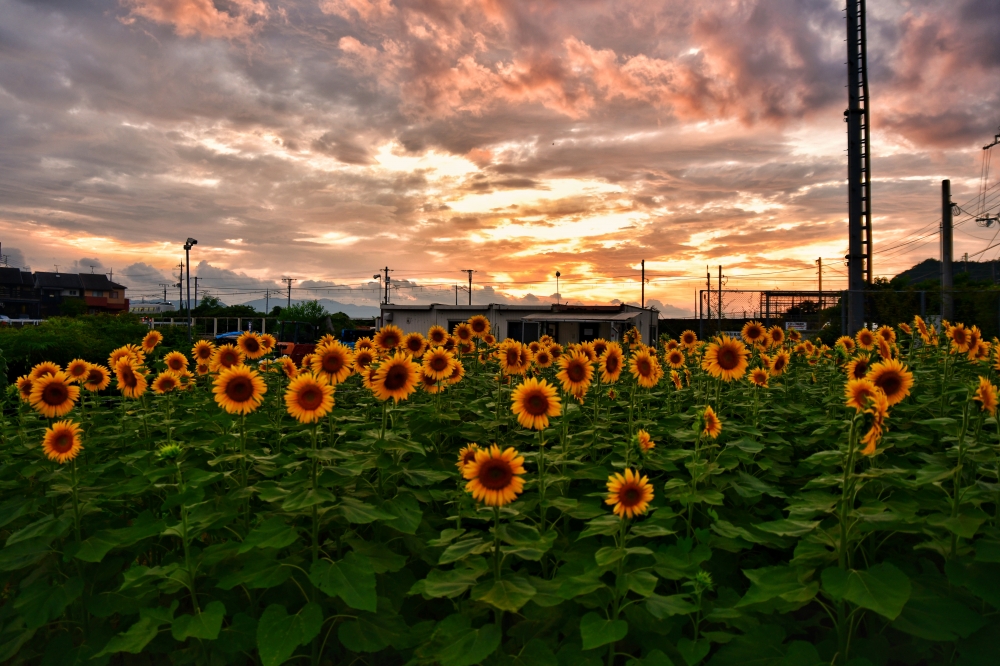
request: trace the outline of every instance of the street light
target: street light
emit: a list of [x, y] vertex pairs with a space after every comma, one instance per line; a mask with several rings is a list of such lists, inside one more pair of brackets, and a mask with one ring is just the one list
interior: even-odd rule
[[189, 342], [192, 342], [192, 324], [191, 301], [190, 270], [190, 249], [199, 242], [197, 240], [189, 237], [184, 246], [186, 254], [186, 258], [185, 262], [187, 267], [186, 284], [187, 282], [187, 303], [188, 325], [188, 330]]
[[561, 295], [559, 291], [559, 279], [561, 276], [561, 272], [557, 270], [555, 273], [555, 275], [557, 282], [557, 290], [556, 294], [557, 298], [557, 304], [561, 304]]

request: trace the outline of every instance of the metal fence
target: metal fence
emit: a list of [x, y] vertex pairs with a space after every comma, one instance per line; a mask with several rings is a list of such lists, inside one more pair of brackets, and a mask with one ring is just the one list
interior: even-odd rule
[[[272, 331], [277, 327], [278, 319], [267, 317], [233, 317], [203, 318], [197, 317], [192, 319], [193, 334], [199, 338], [212, 337], [225, 333], [240, 331], [254, 331], [261, 333]], [[151, 328], [157, 328], [175, 326], [188, 326], [188, 318], [178, 317], [158, 320], [150, 319], [146, 320]]]

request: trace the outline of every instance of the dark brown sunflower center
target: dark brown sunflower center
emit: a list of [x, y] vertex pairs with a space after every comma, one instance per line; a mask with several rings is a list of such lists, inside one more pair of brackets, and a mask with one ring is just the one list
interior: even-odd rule
[[225, 391], [226, 396], [231, 400], [235, 402], [245, 402], [249, 400], [253, 394], [253, 385], [251, 379], [247, 377], [240, 376], [232, 379], [226, 384]]
[[363, 368], [367, 367], [371, 363], [372, 359], [369, 354], [360, 354], [355, 357], [355, 363], [358, 367]]
[[750, 327], [747, 332], [747, 338], [752, 341], [758, 339], [762, 335], [763, 331], [756, 327]]
[[443, 372], [448, 366], [448, 358], [442, 355], [437, 355], [432, 358], [429, 365], [432, 370], [436, 372]]
[[547, 363], [550, 359], [548, 353], [543, 351], [541, 351], [536, 355], [536, 359], [538, 363], [543, 364]]
[[227, 368], [237, 363], [238, 359], [238, 355], [231, 351], [224, 351], [220, 356], [220, 364]]
[[492, 459], [480, 465], [479, 475], [478, 475], [480, 483], [489, 490], [501, 490], [507, 487], [510, 483], [513, 477], [513, 471], [508, 462], [502, 459]]
[[603, 344], [595, 344], [594, 348], [594, 352], [596, 356], [600, 356], [607, 350], [607, 346]]
[[245, 339], [243, 345], [246, 351], [250, 353], [255, 353], [260, 350], [260, 345], [256, 338], [251, 337]]
[[780, 356], [774, 360], [774, 369], [778, 371], [782, 370], [785, 366], [785, 358], [782, 356]]
[[896, 371], [888, 371], [881, 374], [875, 381], [875, 385], [882, 389], [888, 397], [893, 397], [900, 391], [903, 384], [903, 379]]
[[418, 352], [422, 345], [420, 340], [416, 338], [412, 338], [407, 341], [406, 346], [408, 350], [414, 353]]
[[646, 377], [652, 374], [652, 368], [650, 363], [648, 359], [643, 358], [638, 360], [636, 366], [638, 371], [641, 376]]
[[312, 386], [308, 386], [299, 393], [299, 402], [301, 407], [306, 410], [315, 410], [322, 404], [323, 396], [322, 392], [318, 387]]
[[440, 331], [435, 331], [431, 336], [431, 340], [436, 344], [440, 344], [444, 341], [445, 337]]
[[182, 369], [184, 365], [183, 360], [175, 357], [170, 359], [168, 363], [168, 367], [172, 370], [177, 371]]
[[476, 456], [476, 450], [473, 449], [465, 453], [462, 459], [463, 464], [467, 464], [474, 461]]
[[345, 365], [343, 357], [335, 353], [325, 355], [322, 360], [322, 367], [325, 372], [332, 374], [338, 373]]
[[393, 333], [388, 333], [382, 337], [382, 346], [385, 348], [392, 348], [397, 347], [400, 341], [398, 337]]
[[624, 506], [629, 507], [637, 505], [642, 500], [642, 494], [639, 488], [633, 485], [629, 485], [619, 491], [619, 500]]
[[387, 391], [396, 391], [404, 388], [410, 375], [406, 368], [400, 365], [392, 365], [385, 376], [384, 385]]
[[486, 329], [486, 323], [481, 320], [474, 320], [471, 325], [472, 331], [478, 334], [483, 333]]
[[71, 434], [67, 432], [61, 432], [55, 436], [52, 442], [52, 448], [59, 453], [65, 453], [71, 450], [73, 445], [73, 438]]
[[507, 364], [511, 366], [518, 366], [520, 359], [520, 354], [518, 350], [514, 349], [509, 349], [506, 354]]
[[129, 367], [125, 367], [121, 372], [121, 380], [123, 385], [130, 388], [135, 388], [138, 383], [138, 379], [134, 372]]
[[724, 370], [731, 370], [737, 367], [739, 360], [739, 355], [736, 350], [729, 347], [724, 347], [719, 350], [717, 358], [719, 366]]
[[586, 374], [585, 369], [582, 363], [577, 362], [570, 365], [567, 369], [567, 375], [572, 383], [577, 383], [583, 382], [586, 378]]
[[549, 404], [548, 398], [540, 392], [532, 392], [524, 401], [525, 410], [532, 416], [538, 416], [546, 414], [548, 410]]
[[211, 355], [211, 348], [207, 347], [202, 347], [198, 349], [197, 353], [197, 357], [202, 360], [208, 360]]
[[613, 374], [619, 370], [620, 364], [620, 357], [616, 354], [611, 354], [606, 357], [605, 362], [605, 366], [607, 373]]
[[859, 379], [864, 377], [867, 372], [868, 365], [866, 361], [860, 360], [856, 363], [854, 370], [854, 378]]

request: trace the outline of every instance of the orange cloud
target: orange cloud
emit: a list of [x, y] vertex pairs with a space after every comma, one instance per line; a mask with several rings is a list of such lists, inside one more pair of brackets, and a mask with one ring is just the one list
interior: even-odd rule
[[245, 37], [256, 31], [259, 27], [270, 15], [270, 10], [267, 4], [260, 0], [229, 0], [230, 11], [218, 9], [211, 0], [122, 0], [123, 4], [129, 8], [130, 21], [138, 17], [157, 23], [172, 25], [177, 34], [184, 37], [199, 35], [203, 37], [234, 39]]

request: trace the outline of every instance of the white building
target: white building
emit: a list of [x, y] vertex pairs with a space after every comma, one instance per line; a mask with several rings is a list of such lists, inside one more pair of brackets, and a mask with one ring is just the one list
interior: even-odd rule
[[525, 343], [536, 340], [546, 333], [562, 345], [601, 338], [611, 341], [620, 341], [625, 331], [633, 327], [638, 329], [647, 343], [656, 339], [657, 311], [624, 304], [611, 306], [543, 305], [536, 306], [495, 304], [483, 305], [455, 305], [445, 304], [411, 305], [382, 304], [379, 325], [391, 323], [402, 329], [404, 333], [417, 332], [426, 335], [432, 325], [441, 325], [451, 334], [456, 324], [466, 321], [473, 315], [482, 314], [490, 320], [492, 334], [500, 340], [508, 337]]

